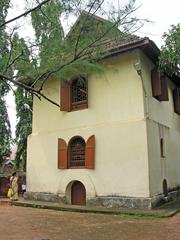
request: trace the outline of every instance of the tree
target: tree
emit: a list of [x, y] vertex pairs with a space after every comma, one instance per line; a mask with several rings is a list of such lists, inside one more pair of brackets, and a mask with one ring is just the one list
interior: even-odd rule
[[[14, 92], [15, 96], [16, 110], [17, 121], [16, 128], [16, 135], [15, 140], [17, 147], [15, 162], [16, 162], [16, 167], [25, 170], [26, 168], [27, 143], [27, 137], [31, 134], [32, 128], [32, 95], [27, 92], [23, 88], [17, 87]], [[17, 77], [20, 76], [24, 75], [29, 72], [35, 67], [35, 63], [32, 61], [30, 61], [30, 53], [28, 48], [24, 40], [25, 39], [19, 38], [19, 37], [17, 33], [13, 37], [12, 41], [14, 50], [13, 49], [14, 58], [16, 58], [16, 56], [21, 56], [18, 61], [13, 64], [13, 68], [17, 71]]]
[[25, 171], [26, 170], [26, 166], [27, 146], [27, 139], [30, 134], [31, 134], [32, 130], [32, 111], [31, 113], [32, 105], [32, 96], [22, 88], [17, 87], [19, 88], [16, 89], [15, 98], [16, 106], [17, 116], [16, 135], [16, 140], [17, 148], [15, 162], [16, 162], [16, 166], [18, 169], [20, 168]]
[[[11, 135], [10, 124], [6, 106], [5, 97], [8, 92], [10, 89], [8, 85], [5, 81], [0, 81], [0, 163], [2, 162], [4, 157], [10, 153], [10, 145]], [[9, 58], [8, 39], [8, 37], [4, 27], [3, 26], [0, 30], [0, 68], [2, 73], [4, 72], [8, 72], [8, 75], [11, 76], [11, 72], [10, 69], [7, 69], [8, 62]], [[2, 0], [0, 4], [0, 21], [4, 21], [4, 18], [5, 20], [7, 14], [7, 10], [9, 6], [9, 0]]]
[[177, 26], [173, 25], [171, 27], [169, 31], [163, 35], [164, 43], [164, 44], [161, 49], [160, 60], [160, 68], [166, 72], [169, 76], [173, 76], [180, 77], [180, 24], [177, 24]]
[[[108, 12], [104, 9], [105, 0], [89, 0], [85, 1], [81, 0], [46, 0], [40, 2], [36, 0], [25, 0], [30, 4], [30, 8], [23, 13], [12, 19], [6, 21], [5, 18], [0, 19], [0, 28], [3, 32], [6, 40], [5, 46], [0, 42], [0, 51], [7, 51], [7, 54], [2, 54], [3, 66], [0, 66], [0, 84], [3, 83], [3, 95], [11, 88], [16, 86], [15, 94], [18, 120], [16, 132], [16, 141], [18, 145], [16, 161], [18, 167], [22, 160], [25, 164], [27, 137], [31, 132], [31, 123], [32, 113], [26, 108], [32, 109], [32, 96], [37, 97], [41, 100], [42, 98], [59, 107], [59, 104], [45, 94], [44, 89], [44, 85], [54, 77], [62, 80], [66, 80], [72, 76], [80, 74], [86, 75], [103, 70], [97, 61], [103, 58], [104, 45], [103, 44], [105, 39], [111, 41], [112, 38], [119, 36], [125, 37], [139, 29], [147, 20], [138, 18], [134, 15], [138, 7], [135, 6], [136, 0], [129, 0], [127, 4], [121, 9], [109, 8]], [[18, 29], [13, 29], [8, 35], [5, 31], [5, 26], [14, 21], [28, 15], [31, 13], [32, 23], [35, 33], [35, 40], [31, 39], [27, 42], [23, 39], [19, 37], [17, 33]], [[76, 21], [76, 28], [72, 28], [69, 34], [65, 34], [63, 21], [79, 16], [81, 13], [81, 21]], [[95, 15], [97, 14], [105, 16], [108, 20], [97, 21]], [[6, 14], [9, 5], [7, 3]], [[8, 0], [2, 1], [8, 3]]]
[[[134, 14], [138, 7], [135, 6], [136, 0], [131, 0], [121, 9], [109, 8], [109, 12], [105, 11], [104, 8], [105, 0], [90, 0], [86, 1], [78, 0], [49, 0], [43, 1], [36, 6], [37, 2], [36, 0], [27, 0], [25, 1], [31, 3], [31, 9], [22, 14], [18, 15], [20, 19], [24, 15], [25, 17], [28, 13], [32, 13], [32, 23], [35, 30], [36, 39], [35, 42], [29, 42], [27, 46], [28, 46], [31, 57], [31, 61], [36, 61], [37, 66], [24, 74], [20, 76], [15, 74], [11, 77], [6, 70], [6, 72], [0, 72], [0, 81], [4, 81], [9, 85], [13, 84], [23, 88], [30, 93], [41, 99], [43, 98], [58, 106], [59, 104], [50, 99], [44, 94], [43, 89], [45, 83], [50, 80], [52, 76], [56, 76], [62, 80], [67, 79], [69, 76], [82, 71], [82, 66], [83, 64], [86, 74], [88, 74], [93, 71], [99, 71], [99, 67], [96, 60], [101, 57], [100, 50], [102, 49], [99, 44], [105, 37], [112, 38], [112, 31], [117, 33], [118, 26], [120, 29], [119, 34], [123, 33], [127, 35], [141, 27], [146, 20], [137, 18]], [[66, 18], [82, 13], [82, 10], [86, 10], [87, 14], [79, 27], [78, 31], [73, 32], [73, 45], [72, 41], [68, 41], [61, 23]], [[93, 35], [96, 38], [88, 38], [87, 29], [91, 24], [89, 22], [89, 17], [99, 13], [100, 14], [105, 14], [106, 17], [110, 16], [110, 18], [97, 28], [93, 28]], [[14, 56], [13, 51], [13, 45], [11, 44], [10, 48], [9, 67], [12, 67], [14, 63], [22, 60], [22, 54]], [[7, 20], [9, 21], [0, 23], [0, 27], [3, 26], [14, 20]], [[96, 49], [92, 55], [92, 50]], [[18, 19], [18, 16], [17, 17], [13, 19]]]

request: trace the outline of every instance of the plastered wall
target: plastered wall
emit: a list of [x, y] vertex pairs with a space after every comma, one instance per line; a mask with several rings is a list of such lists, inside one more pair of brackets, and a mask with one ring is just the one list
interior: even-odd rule
[[[104, 73], [100, 75], [93, 75], [88, 78], [88, 109], [70, 112], [63, 112], [57, 107], [44, 100], [40, 101], [34, 97], [33, 110], [33, 133], [29, 136], [28, 143], [27, 176], [27, 190], [34, 192], [44, 192], [65, 194], [68, 183], [74, 180], [82, 181], [85, 186], [87, 193], [87, 197], [114, 195], [141, 197], [149, 197], [149, 179], [147, 137], [147, 125], [144, 110], [144, 106], [142, 86], [141, 80], [134, 68], [134, 64], [139, 60], [139, 51], [133, 51], [111, 59], [104, 62]], [[95, 170], [79, 169], [71, 169], [61, 170], [57, 168], [57, 148], [58, 138], [64, 138], [67, 143], [73, 136], [80, 135], [86, 140], [93, 134], [95, 135], [96, 144], [95, 153]], [[60, 95], [60, 79], [52, 79], [46, 85], [45, 93], [55, 101], [59, 103]]]

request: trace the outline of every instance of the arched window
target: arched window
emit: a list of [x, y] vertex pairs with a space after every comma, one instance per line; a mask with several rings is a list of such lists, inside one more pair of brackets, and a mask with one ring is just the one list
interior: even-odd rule
[[88, 108], [88, 82], [86, 78], [81, 76], [75, 78], [70, 81], [61, 81], [61, 91], [60, 95], [61, 99], [60, 98], [61, 111], [65, 111], [69, 112], [75, 110], [79, 110], [83, 109]]
[[75, 137], [70, 141], [69, 146], [69, 157], [68, 161], [69, 163], [69, 167], [72, 167], [85, 166], [85, 152], [86, 144], [83, 138], [79, 137]]
[[71, 103], [72, 109], [78, 109], [82, 107], [83, 109], [86, 105], [87, 108], [87, 80], [83, 77], [79, 76], [79, 77], [74, 79], [71, 84]]
[[95, 137], [96, 136], [92, 135], [87, 139], [86, 143], [83, 138], [79, 136], [76, 136], [70, 139], [69, 143], [67, 144], [65, 140], [61, 138], [58, 139], [58, 167], [59, 169], [76, 168], [81, 168], [94, 169], [95, 146]]

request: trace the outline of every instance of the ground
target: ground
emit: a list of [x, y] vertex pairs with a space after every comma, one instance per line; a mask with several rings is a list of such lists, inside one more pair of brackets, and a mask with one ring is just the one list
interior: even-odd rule
[[65, 212], [43, 209], [28, 208], [13, 206], [0, 206], [0, 239], [3, 240], [73, 240], [102, 240], [132, 240], [136, 239], [141, 240], [180, 240], [180, 212], [173, 217], [169, 218], [152, 218], [148, 219], [144, 218], [139, 218], [125, 217], [117, 215], [108, 215], [88, 213], [79, 213]]

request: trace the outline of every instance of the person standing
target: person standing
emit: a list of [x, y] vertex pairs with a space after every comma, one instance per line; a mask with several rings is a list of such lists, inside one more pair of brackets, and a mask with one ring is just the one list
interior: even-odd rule
[[10, 179], [10, 183], [12, 190], [12, 195], [10, 199], [13, 201], [17, 201], [18, 199], [18, 177], [15, 171], [12, 175], [12, 177]]
[[24, 181], [23, 182], [21, 186], [22, 194], [23, 194], [23, 196], [26, 191], [26, 185]]

